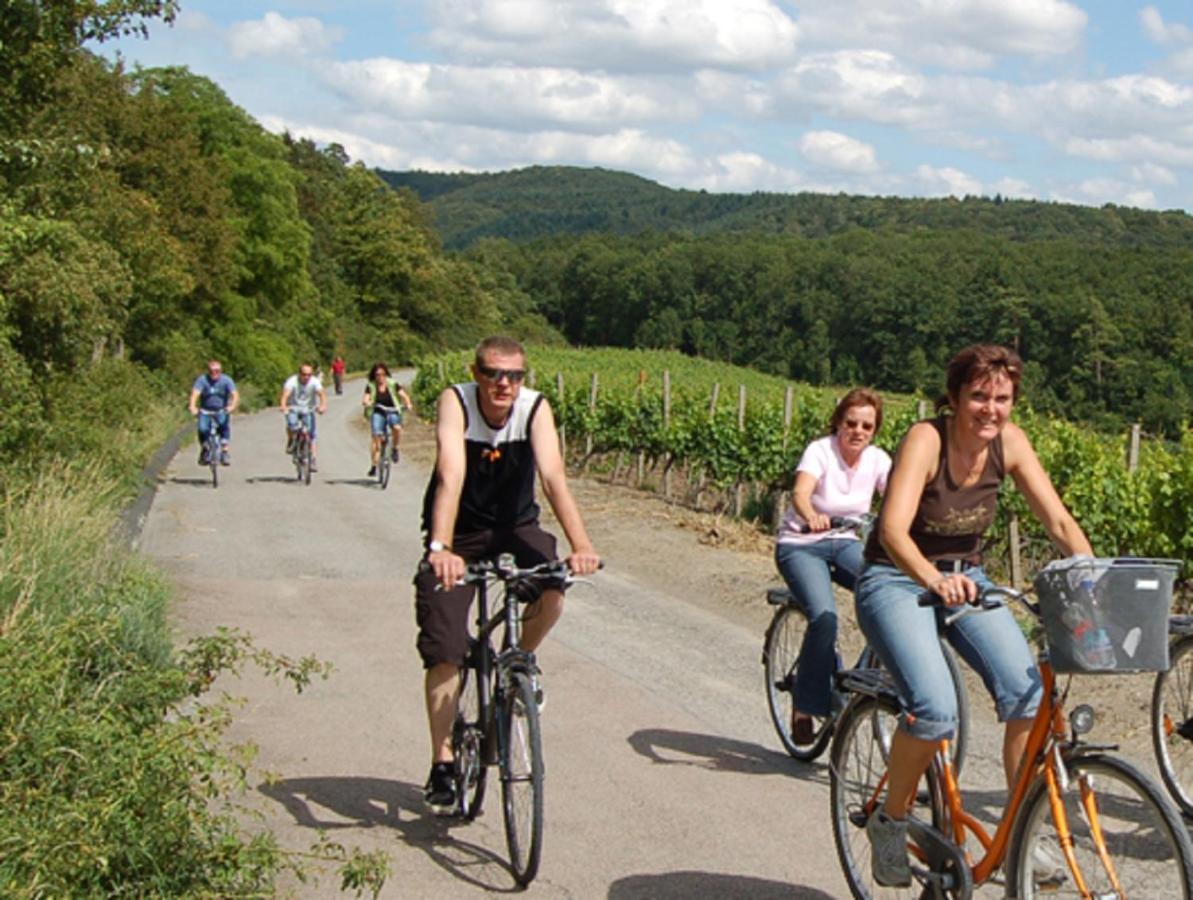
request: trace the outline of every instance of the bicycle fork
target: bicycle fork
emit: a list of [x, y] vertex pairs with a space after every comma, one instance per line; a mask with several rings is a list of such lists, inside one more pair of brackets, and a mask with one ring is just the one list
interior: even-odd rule
[[[1060, 748], [1054, 745], [1049, 761], [1045, 766], [1045, 777], [1053, 822], [1060, 846], [1076, 888], [1082, 897], [1093, 897], [1086, 883], [1075, 855], [1075, 844], [1064, 803], [1064, 794], [1073, 789], [1060, 753]], [[1090, 773], [1082, 772], [1077, 778], [1082, 813], [1088, 827], [1097, 854], [1117, 896], [1123, 896], [1123, 889], [1107, 849], [1097, 807], [1097, 801]]]

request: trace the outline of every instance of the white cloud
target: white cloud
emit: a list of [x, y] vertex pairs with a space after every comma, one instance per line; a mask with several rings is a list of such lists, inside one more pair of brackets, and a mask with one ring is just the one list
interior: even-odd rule
[[1154, 42], [1160, 45], [1186, 44], [1193, 43], [1193, 29], [1181, 24], [1166, 23], [1161, 14], [1154, 6], [1147, 6], [1140, 11], [1139, 15], [1145, 34]]
[[804, 0], [799, 3], [801, 36], [811, 45], [826, 47], [848, 47], [887, 50], [907, 59], [960, 70], [990, 67], [1001, 56], [1049, 57], [1066, 54], [1077, 47], [1089, 18], [1078, 6], [1065, 0]]
[[749, 192], [762, 190], [778, 192], [787, 192], [808, 188], [807, 182], [800, 172], [776, 164], [755, 153], [747, 152], [734, 152], [720, 155], [704, 164], [702, 173], [691, 182], [693, 186], [716, 192]]
[[1138, 133], [1117, 138], [1101, 138], [1091, 139], [1074, 137], [1064, 142], [1064, 149], [1070, 155], [1099, 162], [1119, 163], [1124, 162], [1151, 163], [1159, 166], [1165, 164], [1180, 167], [1193, 167], [1193, 142], [1182, 146], [1147, 134]]
[[1028, 199], [1038, 196], [1029, 183], [1023, 180], [1012, 177], [1005, 177], [996, 181], [992, 188], [995, 193], [1006, 197], [1020, 199]]
[[844, 118], [889, 124], [913, 125], [922, 124], [925, 118], [940, 118], [940, 110], [933, 110], [933, 102], [928, 95], [928, 80], [903, 65], [891, 54], [879, 51], [842, 51], [833, 53], [812, 55], [782, 73], [775, 79], [773, 113], [784, 116], [793, 111], [815, 111]]
[[981, 182], [969, 175], [953, 167], [935, 167], [927, 165], [919, 165], [915, 173], [915, 180], [920, 192], [933, 196], [951, 196], [959, 198], [981, 195], [983, 190]]
[[229, 26], [227, 33], [227, 41], [232, 55], [239, 59], [259, 57], [275, 57], [297, 59], [326, 54], [342, 37], [342, 30], [337, 28], [327, 28], [317, 19], [306, 17], [289, 19], [271, 10], [261, 20], [240, 22]]
[[1143, 208], [1155, 208], [1157, 204], [1155, 195], [1152, 191], [1108, 177], [1099, 177], [1083, 180], [1074, 187], [1076, 202], [1094, 205], [1101, 205], [1106, 203]]
[[393, 118], [465, 123], [522, 131], [552, 126], [563, 127], [589, 134], [640, 124], [670, 123], [698, 119], [701, 110], [687, 92], [680, 92], [667, 82], [614, 78], [598, 73], [585, 73], [567, 69], [507, 67], [487, 68], [410, 63], [391, 59], [378, 58], [354, 62], [336, 63], [320, 70], [327, 83], [349, 101]]
[[1172, 186], [1178, 183], [1177, 177], [1169, 168], [1149, 162], [1130, 167], [1130, 176], [1135, 182], [1165, 186]]
[[472, 62], [484, 61], [597, 68], [610, 71], [665, 71], [712, 67], [740, 70], [762, 70], [792, 60], [797, 38], [797, 26], [774, 0], [626, 0], [442, 0], [432, 8], [436, 23], [430, 37], [434, 45], [453, 59]]
[[838, 132], [821, 130], [808, 132], [803, 135], [798, 143], [798, 147], [804, 158], [814, 165], [824, 168], [861, 174], [871, 173], [877, 171], [878, 165], [874, 148], [870, 145]]

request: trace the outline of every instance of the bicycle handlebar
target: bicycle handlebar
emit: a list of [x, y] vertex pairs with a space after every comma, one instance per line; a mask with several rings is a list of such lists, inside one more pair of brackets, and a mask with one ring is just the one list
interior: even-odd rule
[[[560, 560], [547, 561], [528, 568], [518, 568], [510, 554], [503, 554], [496, 560], [484, 560], [467, 564], [465, 576], [461, 579], [460, 584], [475, 584], [491, 579], [501, 580], [507, 583], [520, 581], [558, 579], [570, 584], [574, 579], [566, 561]], [[605, 565], [601, 562], [598, 567], [602, 569]]]
[[[873, 516], [866, 515], [862, 516], [830, 516], [830, 527], [827, 531], [839, 531], [848, 530], [859, 532], [868, 526], [873, 520]], [[807, 522], [799, 524], [796, 528], [797, 533], [805, 534], [814, 533], [826, 533], [813, 531]]]
[[[1028, 599], [1028, 593], [1004, 586], [990, 585], [980, 589], [977, 597], [973, 600], [954, 607], [947, 607], [952, 611], [946, 618], [946, 625], [951, 624], [961, 617], [970, 613], [991, 610], [1006, 605], [1006, 601], [1017, 601], [1038, 618], [1041, 614], [1037, 605]], [[925, 590], [916, 601], [920, 607], [935, 607], [944, 606], [943, 599], [933, 591]]]

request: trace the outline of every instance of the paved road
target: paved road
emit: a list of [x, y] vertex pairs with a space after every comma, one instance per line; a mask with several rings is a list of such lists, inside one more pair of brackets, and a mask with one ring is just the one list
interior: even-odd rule
[[[428, 471], [404, 459], [385, 493], [366, 480], [367, 440], [353, 384], [319, 422], [320, 470], [309, 488], [295, 484], [283, 446], [282, 420], [276, 409], [234, 419], [233, 463], [217, 492], [210, 487], [191, 444], [173, 460], [148, 518], [140, 546], [177, 580], [181, 598], [175, 616], [181, 634], [207, 633], [224, 624], [244, 628], [275, 653], [314, 654], [335, 664], [336, 674], [300, 695], [251, 675], [232, 688], [249, 699], [230, 737], [260, 745], [259, 766], [278, 780], [259, 783], [251, 799], [286, 846], [305, 849], [322, 828], [339, 842], [388, 851], [394, 870], [383, 897], [465, 897], [512, 891], [497, 795], [491, 786], [487, 813], [468, 826], [429, 817], [420, 803], [429, 758], [409, 582], [419, 555], [418, 511]], [[574, 588], [566, 615], [541, 654], [549, 700], [543, 725], [548, 775], [545, 858], [528, 897], [631, 898], [818, 898], [844, 895], [828, 825], [827, 769], [796, 764], [778, 751], [761, 696], [760, 634], [644, 584], [611, 558], [591, 589]], [[333, 896], [338, 883], [330, 875], [319, 884], [296, 887], [300, 896]]]

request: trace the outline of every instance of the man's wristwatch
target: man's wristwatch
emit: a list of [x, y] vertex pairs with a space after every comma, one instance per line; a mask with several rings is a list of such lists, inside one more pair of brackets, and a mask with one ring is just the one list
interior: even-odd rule
[[427, 544], [429, 552], [435, 552], [450, 551], [451, 549], [450, 545], [445, 544], [441, 541], [437, 540], [432, 540]]

